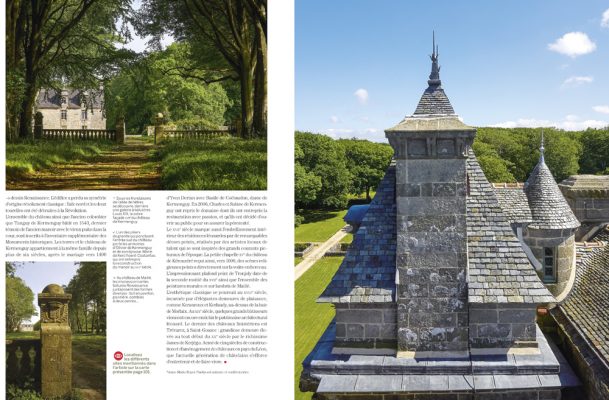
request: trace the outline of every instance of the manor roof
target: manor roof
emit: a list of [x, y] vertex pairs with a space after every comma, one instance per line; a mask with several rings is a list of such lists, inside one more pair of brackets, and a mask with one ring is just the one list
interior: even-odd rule
[[[104, 95], [103, 90], [93, 90], [67, 89], [67, 109], [81, 109], [83, 96], [86, 98], [88, 109], [92, 108], [101, 109], [103, 105]], [[42, 88], [39, 92], [36, 101], [36, 109], [61, 109], [61, 102], [62, 92], [51, 88]]]
[[[491, 185], [486, 178], [473, 152], [469, 150], [467, 162], [467, 172], [470, 189], [467, 198], [467, 216], [466, 214], [469, 268], [468, 301], [474, 303], [544, 303], [553, 302], [554, 298], [541, 282], [511, 229], [509, 221], [501, 208]], [[319, 298], [319, 302], [346, 303], [382, 303], [395, 301], [396, 242], [395, 165], [391, 164], [387, 171], [343, 261], [331, 282]]]

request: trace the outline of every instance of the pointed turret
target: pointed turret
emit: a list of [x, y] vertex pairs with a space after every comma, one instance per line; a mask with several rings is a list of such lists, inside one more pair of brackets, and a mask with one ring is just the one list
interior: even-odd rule
[[413, 115], [454, 115], [455, 113], [453, 108], [441, 85], [440, 74], [439, 76], [440, 68], [438, 62], [439, 54], [437, 45], [435, 43], [435, 31], [433, 37], [433, 49], [430, 58], [432, 62], [431, 72], [429, 76], [428, 87], [423, 94]]
[[551, 172], [545, 163], [543, 135], [542, 137], [539, 161], [526, 182], [524, 189], [527, 197], [533, 220], [529, 227], [536, 229], [573, 229], [579, 227], [580, 224], [562, 194]]

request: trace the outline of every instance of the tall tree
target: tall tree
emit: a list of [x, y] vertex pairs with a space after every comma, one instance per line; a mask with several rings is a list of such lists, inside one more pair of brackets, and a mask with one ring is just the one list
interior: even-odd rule
[[377, 187], [383, 177], [393, 155], [393, 149], [387, 144], [374, 143], [366, 140], [348, 139], [342, 139], [337, 142], [345, 149], [345, 153], [347, 160], [347, 166], [352, 176], [351, 192], [358, 195], [362, 193], [366, 193], [366, 200], [371, 201], [370, 190]]
[[6, 328], [7, 332], [13, 332], [17, 330], [23, 320], [28, 319], [37, 314], [33, 304], [34, 299], [34, 295], [32, 291], [25, 283], [22, 279], [14, 275], [15, 271], [15, 266], [10, 263], [6, 263], [6, 275], [5, 279], [6, 289]]
[[116, 19], [128, 11], [130, 0], [8, 0], [7, 5], [7, 78], [7, 90], [11, 101], [17, 100], [19, 105], [17, 114], [12, 108], [7, 108], [7, 128], [19, 132], [19, 137], [29, 137], [31, 133], [31, 124], [33, 108], [38, 89], [43, 85], [51, 85], [61, 79], [71, 80], [74, 76], [100, 79], [109, 66], [109, 60], [116, 55], [113, 43], [119, 39], [115, 27]]
[[157, 44], [163, 34], [168, 33], [181, 40], [186, 40], [197, 45], [192, 64], [174, 69], [185, 76], [196, 77], [206, 82], [212, 82], [230, 79], [237, 80], [240, 86], [240, 96], [241, 114], [239, 124], [244, 136], [258, 136], [266, 133], [266, 71], [267, 59], [266, 42], [266, 0], [183, 0], [169, 3], [163, 0], [146, 0], [136, 20], [132, 22], [141, 35], [153, 35]]

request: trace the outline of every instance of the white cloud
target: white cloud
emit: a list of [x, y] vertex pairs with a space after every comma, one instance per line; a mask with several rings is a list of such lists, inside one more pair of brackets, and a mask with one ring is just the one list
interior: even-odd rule
[[594, 78], [591, 76], [572, 76], [564, 80], [562, 85], [565, 86], [579, 86], [583, 84], [590, 83], [594, 82]]
[[602, 16], [601, 27], [609, 28], [609, 9], [608, 9], [604, 11]]
[[548, 49], [568, 56], [572, 58], [582, 55], [590, 53], [596, 50], [596, 44], [590, 40], [586, 33], [580, 32], [571, 32], [564, 35], [553, 43], [548, 44]]
[[364, 139], [377, 142], [386, 142], [384, 131], [376, 128], [358, 129], [338, 129], [330, 128], [322, 131], [322, 133], [335, 139], [344, 138], [354, 138]]
[[338, 117], [334, 115], [333, 114], [330, 118], [330, 122], [334, 123], [338, 123], [340, 121]]
[[522, 127], [529, 127], [533, 128], [544, 127], [553, 127], [570, 131], [583, 130], [589, 128], [601, 128], [609, 126], [609, 121], [593, 120], [592, 119], [580, 121], [576, 115], [568, 115], [561, 121], [540, 120], [533, 118], [521, 118], [514, 121], [507, 121], [495, 124], [490, 126], [497, 127], [511, 128]]
[[609, 105], [597, 105], [599, 106], [594, 106], [593, 109], [594, 111], [605, 114], [609, 114]]
[[368, 92], [366, 89], [360, 88], [354, 92], [354, 96], [357, 98], [361, 105], [362, 104], [366, 104], [368, 100]]

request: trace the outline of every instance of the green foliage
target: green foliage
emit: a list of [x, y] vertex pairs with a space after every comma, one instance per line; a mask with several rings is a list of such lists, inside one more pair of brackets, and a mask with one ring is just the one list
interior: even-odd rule
[[6, 148], [6, 174], [7, 180], [15, 180], [40, 170], [51, 167], [53, 164], [65, 163], [78, 160], [88, 160], [93, 158], [98, 155], [103, 151], [112, 147], [112, 142], [108, 141], [24, 141], [16, 143], [7, 143]]
[[176, 70], [186, 63], [191, 56], [191, 47], [186, 43], [173, 43], [164, 50], [149, 54], [128, 68], [124, 69], [107, 84], [106, 93], [108, 124], [113, 127], [118, 116], [122, 113], [126, 118], [127, 131], [141, 133], [146, 125], [153, 124], [155, 116], [160, 112], [175, 126], [187, 128], [213, 128], [230, 123], [225, 117], [234, 102], [229, 96], [221, 83], [207, 84], [199, 79], [185, 77]]
[[6, 400], [43, 400], [40, 394], [34, 390], [30, 389], [23, 389], [11, 384], [7, 384], [6, 389]]
[[69, 310], [70, 325], [75, 332], [90, 332], [101, 333], [106, 331], [106, 262], [80, 262], [79, 267], [75, 275], [70, 281], [66, 289], [68, 293], [72, 294], [72, 298]]
[[[302, 152], [296, 155], [299, 157], [296, 161], [300, 164], [306, 173], [315, 175], [321, 179], [322, 185], [314, 202], [307, 202], [305, 199], [295, 198], [297, 207], [302, 207], [309, 204], [318, 207], [335, 208], [344, 208], [347, 204], [347, 196], [351, 182], [351, 175], [347, 167], [347, 161], [344, 148], [335, 141], [329, 137], [310, 133], [296, 132], [295, 141], [298, 147]], [[312, 181], [313, 177], [309, 175], [307, 180]]]
[[541, 142], [541, 133], [543, 129], [545, 144], [545, 160], [555, 179], [559, 182], [571, 175], [578, 173], [579, 167], [578, 161], [582, 153], [582, 147], [580, 143], [580, 133], [563, 131], [552, 128], [518, 128], [512, 129], [488, 127], [490, 128], [479, 128], [474, 144], [474, 150], [489, 181], [513, 181], [524, 182], [539, 160], [539, 150]]
[[36, 310], [33, 305], [34, 295], [32, 291], [21, 278], [14, 276], [14, 268], [11, 274], [8, 267], [5, 280], [6, 290], [6, 328], [7, 332], [11, 332], [16, 331], [23, 320], [28, 319], [37, 314]]
[[294, 220], [294, 226], [296, 227], [300, 226], [303, 222], [304, 220], [304, 216], [296, 214]]
[[387, 144], [374, 143], [366, 140], [348, 139], [342, 139], [337, 142], [345, 149], [345, 153], [347, 160], [347, 166], [351, 174], [352, 178], [350, 193], [358, 195], [365, 192], [367, 200], [370, 201], [370, 190], [376, 188], [383, 177], [393, 155], [393, 149]]
[[609, 175], [609, 128], [603, 129], [589, 129], [581, 133], [581, 141], [583, 149], [579, 162], [580, 166], [580, 173], [585, 174], [590, 174]]
[[298, 199], [299, 204], [305, 206], [313, 203], [317, 198], [318, 193], [321, 191], [322, 185], [321, 177], [317, 176], [312, 172], [307, 172], [305, 168], [300, 163], [296, 162], [294, 168], [295, 178], [295, 198]]
[[171, 141], [158, 150], [158, 154], [161, 164], [161, 182], [164, 189], [175, 190], [265, 190], [267, 185], [267, 141], [262, 139], [248, 140], [232, 137], [220, 137], [206, 140], [177, 140]]

